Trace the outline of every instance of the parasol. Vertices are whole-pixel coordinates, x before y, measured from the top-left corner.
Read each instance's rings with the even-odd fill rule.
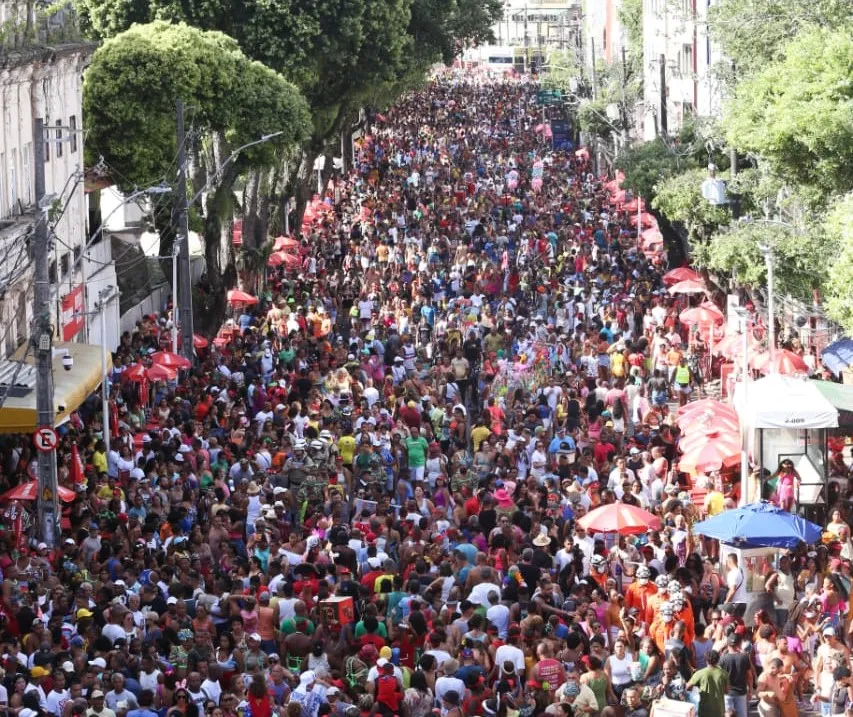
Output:
[[[622,503],[612,503],[595,509],[578,519],[578,524],[589,532],[598,533],[643,534],[650,529],[660,529],[662,523],[658,517],[638,507]]]

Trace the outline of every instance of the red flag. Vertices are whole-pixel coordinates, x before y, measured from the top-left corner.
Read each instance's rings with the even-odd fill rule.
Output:
[[[141,403],[146,406],[148,405],[150,396],[149,391],[149,384],[147,379],[143,378],[139,385],[139,394]]]
[[[110,434],[111,438],[118,438],[119,434],[119,417],[117,405],[115,401],[110,401]]]
[[[75,485],[87,483],[84,473],[84,467],[79,454],[79,450],[77,445],[75,442],[72,446],[69,470],[70,477]]]

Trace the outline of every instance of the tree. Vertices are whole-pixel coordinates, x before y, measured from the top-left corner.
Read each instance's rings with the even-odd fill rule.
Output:
[[[766,67],[783,59],[787,43],[801,32],[813,28],[849,28],[853,21],[849,0],[757,0],[720,0],[709,7],[709,26],[712,36],[720,46],[723,55],[735,68],[735,75],[748,76],[761,71]]]
[[[801,33],[786,47],[784,59],[763,69],[739,84],[725,115],[727,139],[741,152],[759,154],[780,178],[789,183],[810,186],[816,195],[842,193],[853,189],[853,88],[851,69],[853,65],[853,34],[843,30],[810,29]]]
[[[85,78],[83,103],[88,135],[86,147],[91,156],[102,155],[114,170],[118,186],[125,191],[172,175],[176,156],[175,100],[180,97],[190,109],[191,124],[203,138],[197,150],[201,163],[193,194],[204,188],[194,212],[198,213],[205,247],[207,289],[210,301],[199,314],[215,323],[224,308],[224,291],[234,277],[233,250],[227,230],[233,213],[233,186],[239,175],[249,167],[265,167],[275,162],[276,151],[303,140],[309,132],[310,120],[307,103],[295,87],[267,67],[246,57],[233,39],[219,32],[206,32],[182,24],[154,23],[136,26],[106,41],[95,53]],[[161,255],[170,253],[173,236],[168,206],[159,206],[153,215],[161,238]],[[280,131],[280,137],[242,152],[232,161],[226,163],[233,148]]]
[[[707,175],[705,169],[692,169],[664,180],[658,187],[652,203],[653,207],[661,212],[673,223],[683,227],[692,246],[708,240],[717,229],[730,221],[730,213],[727,207],[710,204],[702,197],[700,187]]]
[[[825,234],[831,237],[837,252],[825,255],[835,257],[830,263],[829,274],[825,287],[824,299],[828,314],[849,332],[853,332],[853,192],[837,201],[829,213],[824,226]]]
[[[767,246],[773,249],[775,290],[783,294],[810,301],[814,291],[820,289],[828,274],[827,256],[834,253],[835,241],[821,227],[801,228],[786,227],[775,223],[742,221],[723,228],[708,242],[695,247],[694,258],[697,265],[706,267],[711,271],[731,276],[739,285],[755,290],[766,287],[766,264],[760,246]]]

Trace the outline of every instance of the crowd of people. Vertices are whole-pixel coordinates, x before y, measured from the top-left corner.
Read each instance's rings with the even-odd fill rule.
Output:
[[[300,266],[278,268],[258,306],[241,307],[227,328],[228,340],[208,349],[177,381],[154,383],[146,399],[123,374],[169,339],[163,319],[147,317],[115,352],[112,390],[115,432],[106,451],[98,399],[86,402],[60,430],[59,483],[75,491],[56,550],[32,541],[28,519],[17,532],[5,521],[0,556],[0,710],[12,717],[369,717],[592,715],[643,717],[663,698],[695,707],[700,717],[745,716],[753,697],[763,717],[790,717],[805,709],[851,714],[849,599],[853,546],[843,513],[833,512],[824,544],[790,552],[767,577],[761,599],[747,599],[745,566],[689,531],[694,519],[737,504],[738,477],[712,474],[703,505],[690,500],[691,478],[676,470],[679,440],[671,406],[702,393],[704,343],[676,321],[681,304],[661,290],[665,258],[641,252],[629,215],[612,205],[583,153],[552,150],[541,131],[534,85],[517,81],[479,82],[451,72],[399,102],[357,145],[353,168],[322,201],[298,246]],[[616,500],[659,515],[665,528],[642,535],[586,534],[577,519]],[[38,462],[24,437],[4,449],[3,480],[10,486],[33,476]],[[72,444],[81,455],[84,481],[73,482]]]

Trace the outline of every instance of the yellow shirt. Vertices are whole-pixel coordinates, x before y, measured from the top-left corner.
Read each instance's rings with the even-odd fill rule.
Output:
[[[708,494],[706,499],[707,511],[707,515],[711,517],[721,513],[724,509],[724,503],[725,499],[723,494],[719,491],[713,491]]]
[[[108,471],[107,458],[105,452],[97,452],[97,451],[93,453],[92,462],[95,468],[98,473],[107,473]]]
[[[484,426],[479,426],[472,429],[470,433],[474,448],[475,451],[478,451],[481,443],[491,435],[491,430]]]
[[[338,445],[343,462],[346,466],[352,464],[356,448],[356,442],[353,436],[349,435],[339,438]]]

